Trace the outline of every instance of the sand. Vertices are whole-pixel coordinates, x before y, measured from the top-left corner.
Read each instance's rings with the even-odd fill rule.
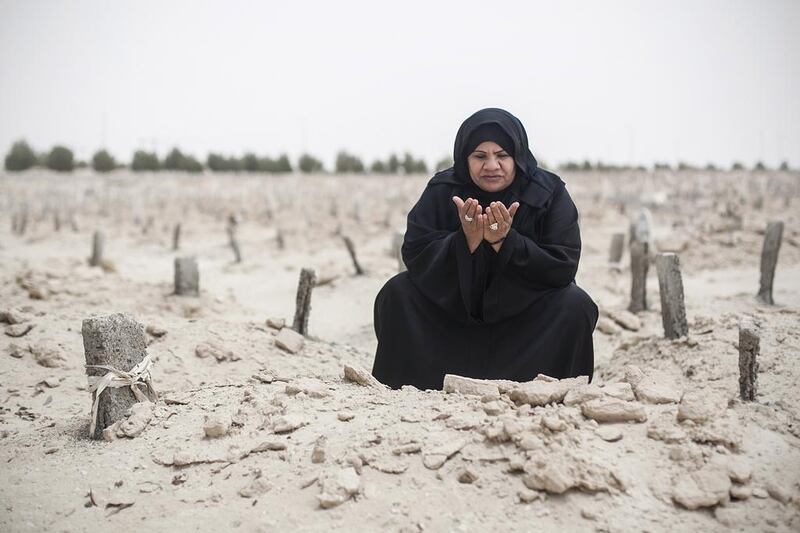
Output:
[[[796,173],[631,172],[622,174],[579,173],[565,178],[580,211],[584,249],[577,282],[593,296],[607,321],[595,334],[596,366],[594,385],[488,384],[499,393],[481,396],[406,388],[393,391],[344,379],[371,368],[375,344],[371,306],[381,285],[398,271],[391,240],[427,181],[423,176],[220,176],[51,174],[40,170],[0,177],[0,319],[20,324],[1,324],[0,347],[0,531],[93,531],[105,529],[288,531],[480,531],[484,530],[623,531],[795,531],[800,529],[800,332],[800,176]],[[137,409],[141,433],[107,442],[87,439],[91,398],[86,383],[81,326],[84,317],[126,312],[147,327],[154,382],[162,401]],[[627,231],[642,206],[651,211],[653,249],[679,252],[690,335],[676,340],[664,340],[655,267],[650,268],[647,310],[634,319],[626,316],[630,287],[627,246],[620,265],[607,264],[611,234]],[[279,318],[292,325],[297,280],[302,267],[314,268],[321,283],[313,292],[308,338],[296,354],[276,345]],[[738,322],[744,316],[758,324],[761,338],[756,402],[738,400]],[[775,307],[757,303],[762,236],[769,220],[785,221],[774,289]],[[173,258],[196,255],[200,273],[200,296],[173,296]],[[88,266],[93,232],[105,232],[104,268]],[[225,225],[234,214],[243,261],[235,264]],[[341,236],[351,237],[365,274],[357,277]],[[220,356],[198,357],[198,345],[216,345]],[[10,231],[26,208],[28,215],[24,235]],[[181,222],[181,249],[172,251],[172,230]],[[543,387],[552,403],[535,405]]]

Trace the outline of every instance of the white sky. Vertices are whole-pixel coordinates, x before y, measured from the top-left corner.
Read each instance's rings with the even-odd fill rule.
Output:
[[[210,149],[236,155],[248,149],[271,156],[286,151],[293,158],[307,150],[330,163],[338,149],[345,148],[367,160],[408,149],[432,163],[452,151],[453,137],[462,120],[480,107],[504,107],[524,121],[534,153],[551,165],[573,158],[650,164],[655,161],[729,164],[738,159],[749,165],[760,159],[773,166],[784,159],[800,167],[800,0],[593,1],[447,2],[406,0],[398,2],[336,0],[324,2],[76,1],[0,1],[0,151],[5,152],[13,141],[24,136],[38,151],[63,142],[85,158],[104,144],[120,159],[127,161],[135,148],[156,148],[161,154],[174,145],[203,158]]]

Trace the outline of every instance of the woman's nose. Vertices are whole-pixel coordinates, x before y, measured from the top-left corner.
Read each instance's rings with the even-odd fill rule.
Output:
[[[489,157],[486,162],[485,167],[489,169],[495,169],[500,167],[498,159],[496,158]]]

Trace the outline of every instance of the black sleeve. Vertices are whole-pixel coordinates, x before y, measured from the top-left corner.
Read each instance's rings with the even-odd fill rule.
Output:
[[[516,225],[516,217],[511,229],[499,252],[491,260],[492,280],[488,287],[484,302],[484,315],[487,321],[495,321],[516,314],[532,303],[543,290],[564,287],[574,280],[580,257],[581,245],[577,209],[563,184],[554,193],[540,217],[528,216],[525,224]],[[539,223],[541,229],[538,233],[535,228]],[[537,223],[535,218],[542,218]]]
[[[402,256],[412,282],[422,294],[456,320],[469,321],[476,319],[482,308],[487,265],[485,251],[480,249],[471,255],[458,216],[457,209],[452,201],[454,188],[445,184],[428,185],[417,203],[409,213],[406,232],[402,249]]]

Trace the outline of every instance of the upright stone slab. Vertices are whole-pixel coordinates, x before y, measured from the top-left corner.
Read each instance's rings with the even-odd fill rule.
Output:
[[[631,299],[629,307],[629,311],[636,313],[647,310],[646,291],[646,283],[649,266],[648,251],[648,247],[647,243],[634,240],[629,244],[630,252],[631,284]]]
[[[768,223],[764,239],[761,257],[761,266],[760,287],[757,297],[759,301],[770,305],[774,305],[773,294],[773,284],[778,255],[781,244],[784,224],[782,221],[774,221]]]
[[[355,247],[351,239],[347,236],[342,236],[343,240],[352,261],[356,271],[356,275],[363,275],[364,271],[358,261],[356,256]]]
[[[90,266],[101,266],[103,259],[104,244],[105,238],[104,234],[100,231],[96,231],[93,235],[92,248],[92,253],[90,259]]]
[[[744,320],[739,323],[739,378],[740,396],[743,401],[754,401],[757,393],[757,383],[758,363],[757,358],[760,351],[760,336],[757,327],[750,320]]]
[[[306,335],[308,330],[308,323],[311,306],[311,294],[316,281],[315,271],[312,269],[302,268],[300,274],[296,297],[296,309],[292,329],[302,335]]]
[[[228,235],[229,239],[229,244],[234,254],[234,259],[236,263],[242,263],[242,258],[240,248],[236,234],[236,225],[228,225],[227,230]]]
[[[199,296],[199,271],[196,257],[190,256],[188,257],[182,257],[174,259],[174,283],[176,295],[195,296]]]
[[[634,224],[633,239],[639,242],[647,243],[649,247],[651,243],[652,233],[652,215],[649,209],[645,208],[641,208],[637,218]]]
[[[180,246],[181,228],[181,224],[177,223],[174,227],[173,232],[173,243],[172,247],[174,251],[178,250]]]
[[[614,233],[612,236],[610,248],[609,253],[609,263],[618,263],[621,261],[624,248],[624,243],[625,233]]]
[[[669,339],[679,338],[688,334],[688,328],[685,311],[684,295],[678,255],[673,253],[661,253],[656,256],[656,265],[659,283],[662,319],[665,337]]]
[[[144,326],[129,316],[119,313],[106,316],[84,319],[82,326],[82,332],[86,365],[107,365],[124,372],[129,371],[143,360],[146,355],[146,338]],[[100,394],[96,428],[91,438],[102,439],[102,430],[124,417],[125,412],[138,401],[129,387],[112,388],[108,387]],[[102,376],[108,372],[102,369],[86,368],[87,375]]]

